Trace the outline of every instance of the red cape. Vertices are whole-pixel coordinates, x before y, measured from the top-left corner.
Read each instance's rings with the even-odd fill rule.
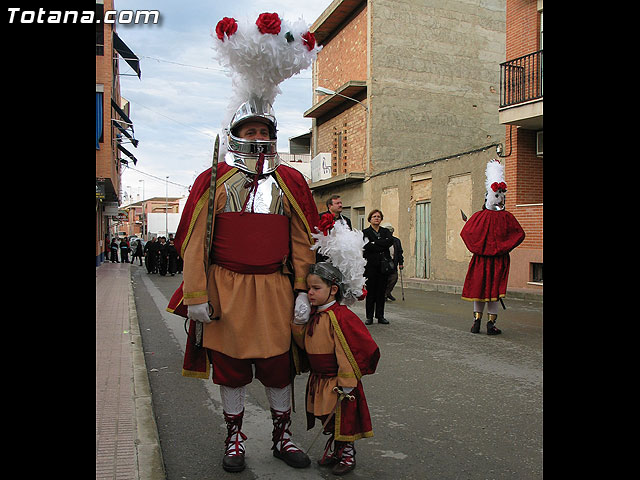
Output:
[[[275,169],[274,174],[276,180],[291,204],[295,213],[300,217],[306,228],[311,245],[314,241],[312,236],[319,221],[317,208],[311,192],[302,174],[298,171],[286,165],[281,164]],[[193,226],[201,210],[208,207],[208,202],[212,167],[200,174],[195,180],[184,208],[174,239],[175,246],[180,255],[184,258],[184,251],[189,241]],[[185,354],[183,369],[183,375],[201,378],[209,378],[209,364],[205,348],[199,348],[194,345],[195,336],[193,323],[190,319],[189,332]],[[182,317],[187,317],[187,308],[184,302],[182,282],[170,300],[166,310]],[[216,188],[220,187],[225,181],[239,170],[223,162],[217,163]]]
[[[353,368],[358,381],[357,385],[350,393],[356,397],[354,401],[344,400],[337,405],[334,423],[335,440],[342,441],[350,441],[373,436],[372,425],[369,411],[361,380],[361,376],[375,373],[380,356],[380,350],[369,331],[360,318],[347,307],[336,302],[328,310],[334,330]],[[315,416],[307,411],[307,429],[313,428],[315,421]]]
[[[497,211],[484,209],[473,214],[471,218],[466,222],[460,234],[465,244],[471,253],[486,256],[496,256],[506,254],[518,246],[525,239],[525,233],[516,218],[509,212],[505,210]]]
[[[336,302],[328,310],[335,330],[349,359],[353,358],[352,364],[358,380],[364,375],[375,373],[380,356],[379,348],[373,339],[368,329],[359,317],[347,307]],[[336,321],[339,327],[340,328],[336,328]]]
[[[509,211],[495,211],[484,209],[473,214],[471,218],[466,222],[460,234],[467,248],[473,253],[463,285],[462,298],[471,301],[496,301],[506,295],[510,263],[509,252],[518,246],[525,238],[525,233],[515,217]]]

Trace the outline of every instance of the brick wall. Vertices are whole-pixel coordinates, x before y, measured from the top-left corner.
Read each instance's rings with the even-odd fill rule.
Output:
[[[507,0],[506,19],[506,60],[517,58],[523,55],[539,50],[540,15],[537,11],[537,0]]]
[[[511,154],[505,160],[505,180],[507,184],[507,196],[506,209],[514,214],[525,230],[526,238],[519,248],[542,248],[542,235],[543,209],[542,205],[543,201],[543,157],[536,155],[536,131],[512,128],[512,145]],[[507,153],[510,153],[509,137],[507,133]]]
[[[318,55],[314,73],[317,85],[334,90],[350,80],[367,81],[367,9],[366,7],[356,14],[352,21],[342,29],[324,45]],[[316,96],[314,103],[319,100]]]
[[[119,79],[116,75],[114,80],[113,63],[112,59],[114,54],[112,36],[113,28],[113,24],[104,24],[104,55],[100,56],[96,56],[96,84],[102,84],[104,89],[103,98],[103,142],[99,144],[101,149],[96,151],[96,177],[111,178],[117,193],[119,189],[119,177],[116,167],[115,155],[112,146],[112,135],[113,129],[111,125],[112,112],[111,103],[112,97],[116,102],[120,102],[120,94]],[[113,0],[105,0],[104,5],[104,11],[113,10]]]
[[[543,157],[536,154],[536,131],[521,128],[506,126],[505,141],[505,153],[510,155],[505,160],[505,180],[508,187],[506,208],[518,219],[526,234],[525,241],[511,254],[512,264],[509,285],[517,288],[531,286],[526,284],[530,279],[530,262],[542,263],[543,235]],[[510,60],[540,50],[540,15],[537,11],[537,0],[507,0],[506,49],[506,59]]]
[[[508,192],[507,205],[541,203],[543,199],[543,157],[536,154],[536,131],[513,127],[511,133],[512,143],[510,149],[509,140],[509,128],[507,125],[507,153],[512,153],[506,160],[506,166],[505,179],[509,188]]]
[[[314,65],[314,78],[316,85],[335,90],[351,80],[367,81],[367,10],[366,6],[352,16],[351,21],[323,46]],[[332,176],[354,171],[363,172],[366,167],[366,112],[362,106],[353,102],[348,102],[342,107],[343,111],[332,118],[318,118],[317,152],[332,153]],[[367,104],[364,94],[359,100]],[[316,96],[315,103],[320,98]],[[337,112],[331,112],[332,116]]]
[[[366,165],[366,112],[358,103],[354,105],[327,121],[318,125],[318,152],[332,153],[332,175],[336,175],[354,171],[361,172],[365,171]]]

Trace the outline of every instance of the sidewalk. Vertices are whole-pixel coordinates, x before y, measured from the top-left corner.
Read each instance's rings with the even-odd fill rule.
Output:
[[[106,262],[96,268],[96,479],[139,480],[156,480],[165,479],[164,468],[157,430],[152,408],[151,397],[130,276],[130,264]]]

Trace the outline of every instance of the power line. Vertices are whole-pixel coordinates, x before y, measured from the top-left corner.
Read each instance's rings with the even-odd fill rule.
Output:
[[[208,70],[212,70],[221,72],[225,73],[225,70],[219,68],[200,66],[185,64],[166,60],[157,58],[156,57],[144,56],[141,55],[140,58],[145,58],[157,61],[158,62],[162,62],[176,65],[194,68],[204,69]]]
[[[168,119],[185,127],[190,128],[199,133],[206,136],[211,139],[216,138],[207,133],[197,129],[194,127],[180,122],[168,116],[154,110],[142,104],[137,101],[130,98],[131,97],[126,97],[129,101],[135,104],[143,107],[158,115],[162,116]]]
[[[164,183],[168,183],[174,185],[184,188],[188,189],[190,187],[175,182],[169,181],[166,179],[158,177],[136,169],[129,166],[125,167],[129,169],[158,180]]]
[[[139,58],[145,58],[157,61],[158,62],[162,62],[180,66],[209,70],[211,70],[228,74],[228,70],[220,68],[212,67],[200,66],[187,64],[171,61],[154,57],[140,55]],[[300,77],[295,75],[290,78],[297,79],[311,80],[311,77]]]

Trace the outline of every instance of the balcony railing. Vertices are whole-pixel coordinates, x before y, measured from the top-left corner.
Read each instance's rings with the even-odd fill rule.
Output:
[[[537,99],[543,97],[543,50],[541,50],[500,64],[500,107],[505,107]]]

